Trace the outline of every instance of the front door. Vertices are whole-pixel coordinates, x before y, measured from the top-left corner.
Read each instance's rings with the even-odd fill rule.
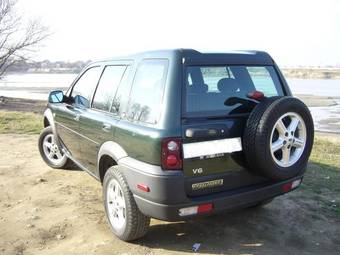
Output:
[[[55,119],[56,123],[57,132],[62,142],[75,160],[79,161],[82,156],[80,151],[79,140],[82,135],[79,131],[79,125],[80,115],[83,109],[89,108],[90,103],[90,99],[92,95],[99,78],[101,70],[101,66],[93,66],[84,71],[74,84],[69,95],[67,95],[64,103],[60,104],[54,108]]]

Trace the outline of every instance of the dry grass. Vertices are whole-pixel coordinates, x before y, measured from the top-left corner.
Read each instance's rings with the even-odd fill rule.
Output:
[[[8,133],[25,134],[39,134],[41,131],[43,127],[43,123],[42,116],[38,114],[25,112],[2,111],[0,111],[0,133],[4,134]]]

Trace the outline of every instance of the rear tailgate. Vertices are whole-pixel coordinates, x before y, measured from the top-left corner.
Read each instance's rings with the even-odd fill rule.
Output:
[[[182,103],[183,110],[182,114],[183,124],[182,128],[183,150],[183,169],[186,176],[186,189],[188,194],[193,196],[246,187],[268,181],[264,178],[247,171],[241,144],[241,140],[247,119],[254,106],[255,102],[248,98],[248,94],[255,91],[261,91],[266,97],[283,95],[283,89],[274,66],[268,64],[260,65],[255,61],[246,65],[236,63],[227,56],[221,57],[220,62],[212,64],[209,60],[204,65],[204,58],[200,59],[202,66],[195,62],[190,65],[190,59],[185,62]]]
[[[186,177],[186,190],[188,195],[193,196],[207,194],[222,191],[234,189],[260,183],[266,181],[264,178],[254,175],[245,168],[244,155],[243,157],[241,140],[243,129],[245,124],[246,118],[231,118],[233,119],[215,120],[208,120],[196,119],[187,120],[185,125],[183,125],[183,170]]]

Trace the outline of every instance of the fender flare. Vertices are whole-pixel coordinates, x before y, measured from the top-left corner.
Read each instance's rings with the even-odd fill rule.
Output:
[[[56,142],[59,147],[61,146],[57,132],[55,123],[53,114],[51,110],[52,109],[47,108],[44,112],[44,119],[45,117],[48,121],[52,129],[52,132],[56,140]]]
[[[110,156],[118,165],[118,161],[123,158],[128,156],[127,152],[117,143],[112,141],[107,141],[102,144],[99,150],[97,158],[97,173],[99,177],[100,175],[100,168],[99,170],[100,165],[100,161],[103,156]]]

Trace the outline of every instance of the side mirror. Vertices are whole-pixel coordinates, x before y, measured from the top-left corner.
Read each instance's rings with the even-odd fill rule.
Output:
[[[64,96],[63,91],[57,90],[58,91],[54,91],[50,92],[48,99],[48,102],[51,103],[59,103],[63,102]]]

